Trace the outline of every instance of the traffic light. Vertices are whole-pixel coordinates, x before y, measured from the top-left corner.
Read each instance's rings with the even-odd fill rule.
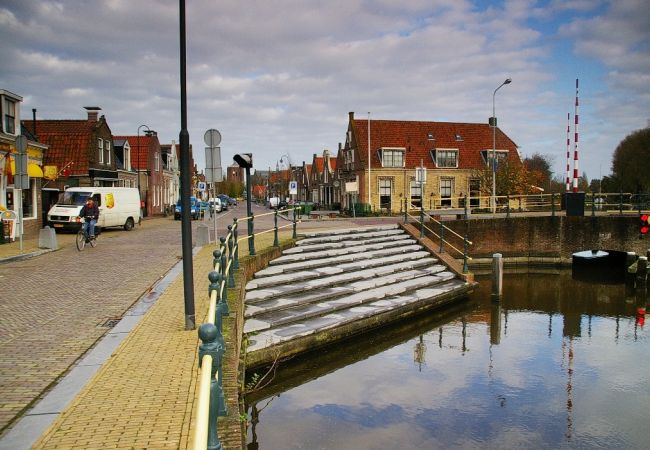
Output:
[[[642,214],[640,217],[640,234],[643,235],[647,234],[650,230],[650,222],[649,224],[650,215],[648,214]]]

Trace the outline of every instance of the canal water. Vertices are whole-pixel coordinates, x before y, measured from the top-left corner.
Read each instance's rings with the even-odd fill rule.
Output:
[[[638,309],[645,306],[646,296],[639,292],[627,292],[624,284],[597,284],[573,279],[570,271],[549,271],[545,273],[505,274],[503,296],[499,303],[490,301],[490,278],[479,279],[480,287],[467,299],[445,313],[433,313],[411,322],[360,337],[309,357],[291,360],[259,383],[258,389],[247,395],[248,428],[247,445],[249,449],[365,449],[510,448],[650,448],[650,386],[650,338]],[[260,377],[249,376],[246,381],[250,388]]]

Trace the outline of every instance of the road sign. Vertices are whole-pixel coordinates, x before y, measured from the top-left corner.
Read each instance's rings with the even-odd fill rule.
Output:
[[[209,147],[215,147],[219,145],[221,141],[221,135],[218,130],[214,129],[208,129],[204,135],[204,140],[205,144]]]
[[[289,184],[289,194],[292,195],[297,195],[297,181],[290,181]]]
[[[206,190],[206,183],[204,182],[198,182],[198,190],[202,192]]]
[[[215,183],[222,182],[223,180],[223,172],[221,167],[217,167],[215,168],[206,168],[205,170],[205,174],[206,182],[209,183]]]

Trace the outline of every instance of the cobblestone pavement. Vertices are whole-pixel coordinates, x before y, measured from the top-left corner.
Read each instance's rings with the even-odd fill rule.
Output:
[[[129,233],[119,230],[107,230],[99,236],[97,247],[77,252],[72,234],[57,236],[60,249],[31,258],[0,264],[0,371],[0,427],[3,435],[17,419],[65,374],[67,370],[103,336],[110,330],[110,322],[120,318],[157,281],[181,258],[180,222],[169,218],[144,220],[142,226]],[[311,229],[335,228],[352,224],[369,225],[374,221],[325,220],[306,221],[299,225],[299,232]],[[182,331],[183,319],[181,298],[182,286],[180,281],[170,291],[178,290],[172,301],[180,323],[170,324],[171,330]],[[235,210],[218,216],[219,235],[223,236],[225,227],[232,222],[232,217],[245,217],[245,206],[241,203]],[[273,215],[255,218],[256,231],[272,226]],[[209,270],[201,266],[203,259],[209,260],[209,249],[204,249],[195,272],[195,285],[197,285],[197,272]],[[187,437],[187,409],[174,422],[183,423],[183,435]],[[193,350],[197,337],[191,334],[184,344]],[[136,352],[129,364],[137,364],[144,355]],[[253,212],[260,216],[269,210],[255,206]],[[109,383],[104,399],[110,402],[111,388]],[[192,359],[194,351],[180,353]],[[280,227],[291,222],[279,220]],[[245,235],[245,226],[241,227],[240,236]],[[174,320],[169,317],[160,317],[164,321]],[[206,221],[208,225],[212,232],[213,224]],[[195,230],[200,222],[193,222]],[[141,343],[141,348],[146,348],[146,343]],[[185,373],[190,379],[193,374]]]
[[[83,354],[111,328],[106,323],[119,317],[182,257],[180,223],[170,218],[156,218],[145,221],[131,232],[120,230],[106,230],[98,238],[98,246],[78,253],[71,233],[58,235],[60,249],[27,259],[5,263],[0,265],[0,394],[0,427],[2,431],[59,378]]]

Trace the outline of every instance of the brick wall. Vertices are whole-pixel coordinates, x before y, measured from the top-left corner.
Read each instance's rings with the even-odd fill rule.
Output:
[[[570,258],[573,252],[592,249],[630,251],[645,255],[650,246],[650,238],[639,239],[638,216],[631,216],[626,217],[604,216],[590,217],[526,217],[487,219],[480,219],[445,221],[445,225],[463,236],[468,229],[468,237],[473,243],[469,249],[469,255],[473,258],[491,257],[493,253],[501,253],[506,257],[541,257]],[[446,237],[456,247],[462,250],[462,240]],[[440,242],[434,237],[434,242]]]

